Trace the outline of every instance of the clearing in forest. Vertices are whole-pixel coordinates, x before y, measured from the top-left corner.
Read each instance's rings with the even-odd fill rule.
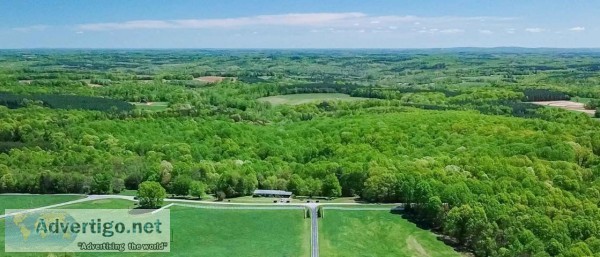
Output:
[[[207,83],[216,83],[221,82],[226,79],[230,79],[234,81],[237,79],[232,77],[213,76],[201,76],[203,77],[198,77],[193,79],[195,80]]]
[[[458,257],[461,255],[445,244],[441,241],[437,240],[436,236],[429,231],[418,228],[415,224],[403,219],[400,215],[380,210],[347,210],[325,209],[323,218],[319,220],[319,234],[320,256],[401,256],[428,257],[432,256],[445,257]]]
[[[355,97],[351,97],[350,95],[338,93],[312,93],[310,94],[299,94],[281,95],[265,97],[260,98],[257,100],[264,102],[268,102],[274,105],[279,105],[283,104],[296,105],[310,103],[314,102],[331,101],[348,101],[365,100],[369,98]]]
[[[174,206],[170,210],[172,237],[170,256],[180,257],[189,256],[237,256],[308,257],[310,253],[310,219],[304,217],[304,209],[275,210],[217,209]],[[73,204],[61,207],[61,209],[127,209],[134,208],[134,202],[122,199],[101,199]],[[116,257],[141,256],[162,256],[158,253],[77,253],[77,256],[112,256]],[[44,253],[10,253],[10,256],[19,257],[32,256],[50,256]],[[0,233],[0,252],[4,254],[4,233]],[[0,230],[4,232],[4,219],[0,219]],[[55,256],[62,256],[61,252]]]
[[[566,101],[562,100],[564,101],[543,101],[531,102],[534,104],[553,107],[556,107],[568,110],[582,112],[592,116],[595,114],[595,110],[588,110],[584,108],[584,103],[577,102],[571,101]]]
[[[167,109],[169,103],[167,102],[147,102],[143,103],[139,102],[129,102],[132,104],[138,109],[154,111],[162,111]]]

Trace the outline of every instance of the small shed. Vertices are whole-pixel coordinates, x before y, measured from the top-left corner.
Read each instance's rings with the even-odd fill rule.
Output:
[[[273,197],[288,198],[292,196],[292,192],[285,191],[279,190],[262,190],[258,189],[260,190],[255,190],[253,193],[253,197]]]

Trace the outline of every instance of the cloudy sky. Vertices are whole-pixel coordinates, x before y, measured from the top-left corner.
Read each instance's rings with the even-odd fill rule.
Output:
[[[600,47],[600,1],[590,0],[492,0],[311,0],[80,0],[0,0],[0,48],[416,48],[513,46],[530,47]]]

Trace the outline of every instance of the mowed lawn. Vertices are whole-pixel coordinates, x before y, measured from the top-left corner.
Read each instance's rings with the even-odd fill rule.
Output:
[[[86,197],[82,195],[0,195],[0,209],[3,215],[6,209],[28,209],[46,206],[80,199]]]
[[[304,210],[260,210],[220,209],[204,209],[176,206],[172,206],[171,211],[171,226],[173,238],[172,237],[171,253],[76,253],[68,256],[129,256],[212,256],[266,256],[281,257],[288,256],[293,257],[310,256],[310,219],[304,219]],[[60,207],[66,209],[132,208],[134,202],[118,199],[103,199]],[[4,253],[4,232],[0,237],[0,253],[5,254],[0,256],[13,256],[17,257],[32,256],[48,256],[48,254],[39,253]],[[0,220],[0,229],[4,231],[4,220]]]
[[[437,240],[435,235],[428,231],[420,229],[414,224],[404,219],[399,215],[384,211],[362,211],[325,209],[324,218],[319,220],[319,237],[320,255],[328,257],[367,256],[379,257],[383,256],[406,257],[461,257],[452,248]]]
[[[87,201],[79,203],[71,204],[59,207],[59,209],[132,209],[137,207],[136,202],[128,200],[122,199],[98,199],[100,200]]]
[[[342,101],[348,101],[365,100],[369,98],[356,97],[352,97],[346,94],[336,93],[314,93],[310,94],[297,94],[283,95],[264,97],[257,99],[263,102],[268,102],[274,105],[279,105],[283,104],[296,105],[314,102],[329,101],[339,100]]]
[[[171,226],[173,230],[173,243],[171,251],[178,256],[279,256],[309,256],[310,250],[310,219],[304,219],[304,210],[236,210],[214,209],[200,209],[174,206],[171,210]]]

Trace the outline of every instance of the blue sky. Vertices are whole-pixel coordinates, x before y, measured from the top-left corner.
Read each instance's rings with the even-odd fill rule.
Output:
[[[204,0],[200,1],[182,0],[12,0],[0,0],[0,48],[416,48],[513,46],[530,47],[600,47],[600,1],[586,0],[573,1],[561,0],[523,0],[519,1],[497,0],[372,0],[368,1],[344,0]]]

